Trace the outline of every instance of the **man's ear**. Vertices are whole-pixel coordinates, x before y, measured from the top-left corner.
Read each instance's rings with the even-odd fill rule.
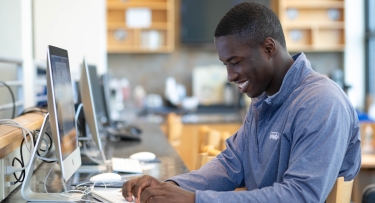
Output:
[[[267,37],[264,41],[263,47],[265,51],[266,54],[269,55],[270,58],[274,56],[275,55],[277,50],[277,46],[276,42],[273,38],[269,37]]]

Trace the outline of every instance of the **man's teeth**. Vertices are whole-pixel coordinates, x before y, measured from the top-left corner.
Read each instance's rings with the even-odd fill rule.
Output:
[[[241,88],[241,89],[248,84],[248,81],[246,81],[244,82],[237,85]]]

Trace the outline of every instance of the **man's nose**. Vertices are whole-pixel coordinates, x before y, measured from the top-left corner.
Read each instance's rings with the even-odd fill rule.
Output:
[[[227,80],[230,82],[234,82],[238,76],[239,75],[232,70],[230,69],[232,68],[227,68]]]

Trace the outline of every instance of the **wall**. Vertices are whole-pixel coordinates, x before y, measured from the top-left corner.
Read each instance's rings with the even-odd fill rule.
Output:
[[[191,94],[191,71],[194,66],[211,64],[222,64],[218,59],[216,52],[213,47],[207,49],[200,47],[183,47],[177,49],[176,53],[168,54],[108,54],[108,66],[114,77],[117,78],[125,77],[129,79],[133,87],[139,84],[145,87],[147,93],[152,93],[163,94],[165,77],[174,76],[178,82],[184,84],[187,88],[189,94]],[[329,75],[335,69],[340,69],[344,71],[344,76],[345,84],[350,86],[348,93],[349,98],[355,107],[362,110],[364,109],[365,99],[364,73],[365,69],[364,54],[364,39],[365,35],[364,26],[364,9],[363,1],[357,1],[345,0],[345,7],[350,9],[345,9],[345,23],[346,37],[345,35],[346,48],[344,52],[317,52],[305,53],[310,61],[314,70],[321,73]]]
[[[1,30],[0,35],[0,56],[7,57],[18,58],[22,58],[21,47],[21,0],[0,0],[0,26]]]
[[[133,87],[137,85],[142,85],[148,93],[164,94],[165,80],[169,75],[175,77],[176,81],[185,85],[187,89],[187,94],[191,96],[192,90],[192,71],[195,66],[200,66],[214,64],[222,65],[225,70],[225,66],[223,64],[218,58],[214,45],[210,46],[206,45],[207,46],[189,47],[183,46],[177,49],[174,53],[168,54],[108,54],[108,68],[114,78],[120,78],[124,77],[128,79]],[[335,68],[343,69],[343,52],[315,53],[306,53],[307,56],[311,63],[314,70],[327,75]]]
[[[23,71],[18,74],[22,75],[26,75],[29,77],[24,77],[23,84],[24,82],[24,91],[20,92],[17,92],[15,87],[12,88],[17,99],[18,98],[24,100],[24,106],[28,107],[29,106],[34,105],[33,90],[34,92],[34,85],[26,85],[29,84],[33,84],[34,77],[33,72],[32,54],[31,49],[32,44],[31,19],[31,0],[0,0],[0,57],[7,59],[14,59],[23,61]],[[0,80],[5,81],[17,80],[17,67],[13,64],[0,63],[0,69],[1,73]],[[0,118],[10,118],[10,114],[11,110],[7,110],[0,112]],[[0,97],[0,104],[8,103],[12,100],[10,96]],[[8,90],[1,86],[0,91],[0,95],[9,95]],[[22,99],[27,98],[29,99]]]
[[[106,39],[106,27],[105,0],[53,0],[33,0],[34,12],[34,56],[37,61],[46,61],[46,50],[48,45],[56,46],[68,50],[71,72],[73,79],[79,79],[80,73],[80,68],[84,56],[86,56],[88,63],[97,65],[98,72],[102,73],[107,71]]]
[[[164,91],[165,81],[167,77],[171,76],[175,78],[177,83],[180,83],[186,86],[188,96],[192,95],[192,71],[195,66],[201,66],[213,64],[222,64],[213,48],[209,48],[205,51],[200,48],[181,48],[170,54],[108,54],[108,65],[109,71],[115,79],[124,77],[129,80],[133,88],[137,85],[142,85],[145,89],[147,93],[152,93],[164,95]]]
[[[365,24],[364,5],[364,1],[356,1],[346,0],[345,3],[346,10],[345,17],[345,28],[346,32],[345,35],[346,45],[344,61],[345,67],[345,79],[347,83],[352,85],[352,88],[349,90],[348,95],[354,106],[355,106],[363,110],[365,109]]]
[[[9,0],[0,0],[0,26],[1,30],[0,35],[0,56],[3,57],[21,58],[21,21],[20,12],[21,14],[20,6],[21,2],[16,0],[11,1]],[[0,81],[7,81],[16,79],[16,66],[4,63],[0,63],[0,72],[2,73],[0,76]],[[0,105],[12,102],[11,101],[11,98],[7,88],[0,86],[0,95],[9,95],[0,97]],[[12,111],[13,110],[10,109],[6,110],[0,111],[0,118],[11,118]],[[16,91],[16,88],[12,88],[13,91]]]

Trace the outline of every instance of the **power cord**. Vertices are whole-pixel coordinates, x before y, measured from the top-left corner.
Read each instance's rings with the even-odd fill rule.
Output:
[[[0,81],[0,83],[1,83],[8,89],[10,93],[12,98],[13,108],[12,114],[12,118],[15,118],[15,113],[16,107],[14,94],[12,90],[9,85],[7,85],[4,81]]]
[[[18,116],[24,115],[30,113],[38,113],[47,114],[48,112],[48,110],[43,108],[37,107],[31,107],[24,109],[24,111]]]
[[[63,196],[68,197],[70,201],[88,201],[91,203],[101,203],[101,202],[90,200],[92,199],[87,199],[80,197],[75,197],[67,195],[67,193],[79,193],[84,195],[85,196],[89,195],[93,191],[94,191],[95,184],[98,182],[102,182],[104,185],[105,189],[107,188],[105,183],[101,181],[97,181],[92,185],[88,187],[84,187],[83,190],[75,189],[77,190],[67,190],[67,191],[56,194],[57,193],[49,193],[46,186],[46,183],[49,176],[56,163],[56,161],[52,166],[47,174],[46,178],[44,180],[44,189],[46,193],[52,196],[55,195]],[[82,183],[76,186],[76,188],[80,188],[81,185],[86,184],[89,182],[85,182],[87,183]]]
[[[51,149],[52,145],[52,139],[50,135],[46,132],[45,131],[45,135],[49,138],[49,143],[44,137],[43,140],[45,144],[46,148],[47,149],[38,149],[38,151],[36,151],[38,156],[43,157],[44,159],[40,159],[44,162],[49,163],[53,163],[57,161],[53,160],[45,160],[44,156],[48,154],[48,153]],[[12,166],[15,167],[14,163],[15,163],[16,160],[21,166],[22,167],[24,167],[23,151],[22,148],[25,138],[23,138],[20,145],[20,159],[16,157],[13,158],[12,162]],[[21,173],[18,178],[16,174],[17,173],[13,173],[14,177],[16,180],[17,181],[12,184],[21,183],[24,181],[25,175],[25,170],[24,168],[21,172]],[[35,148],[36,140],[36,134],[39,134],[40,132],[39,130],[35,130],[32,135],[35,142],[34,141],[34,146]],[[26,138],[28,136],[30,136],[30,134],[26,134]],[[40,154],[39,151],[42,151],[43,153],[44,154]]]
[[[36,142],[36,134],[38,133],[39,137],[40,132],[39,130],[33,131],[30,130],[26,128],[16,121],[15,120],[7,119],[3,119],[1,120],[0,121],[0,125],[2,125],[20,128],[22,130],[23,140],[21,141],[20,150],[20,159],[16,157],[12,160],[12,166],[6,166],[6,170],[5,174],[8,175],[13,174],[16,180],[17,181],[12,183],[15,184],[23,181],[25,177],[25,169],[29,166],[30,162],[30,160],[26,165],[24,162],[22,149],[23,147],[23,143],[26,142],[26,144],[25,145],[30,154],[33,152]],[[40,149],[38,150],[36,155],[35,156],[42,160],[46,162],[55,162],[58,160],[44,157],[42,156],[46,155],[51,148],[52,143],[52,139],[50,135],[47,133],[45,133],[49,139],[49,143],[44,137],[43,140],[44,141],[46,148],[44,149]],[[16,168],[14,167],[15,163],[16,160],[21,166],[21,168]],[[18,178],[15,173],[21,171],[21,173]],[[31,141],[32,142],[28,142],[27,136],[29,136]],[[42,155],[39,152],[39,150],[43,152]]]

